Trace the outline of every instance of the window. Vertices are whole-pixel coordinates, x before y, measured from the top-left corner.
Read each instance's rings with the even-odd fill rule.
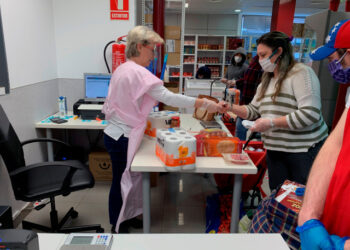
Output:
[[[255,36],[259,36],[266,33],[270,31],[271,17],[271,16],[248,15],[247,15],[243,15],[245,16],[242,16],[242,35]]]

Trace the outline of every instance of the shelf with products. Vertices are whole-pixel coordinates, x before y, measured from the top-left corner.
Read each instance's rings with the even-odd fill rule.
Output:
[[[299,37],[295,38],[291,41],[293,48],[294,57],[296,61],[304,63],[309,63],[311,60],[309,56],[309,53],[316,48],[316,39],[314,38],[297,38]]]
[[[195,46],[192,47],[184,46],[183,51],[184,53],[182,65],[184,68],[183,72],[188,72],[193,70],[193,75],[195,75],[197,70],[202,66],[208,66],[212,72],[211,79],[223,77],[227,69],[227,66],[231,64],[231,59],[235,50],[239,47],[243,47],[246,49],[248,62],[252,56],[256,56],[256,41],[258,37],[254,36],[245,36],[241,37],[237,36],[215,35],[184,34],[184,42]],[[192,63],[193,57],[195,61]]]

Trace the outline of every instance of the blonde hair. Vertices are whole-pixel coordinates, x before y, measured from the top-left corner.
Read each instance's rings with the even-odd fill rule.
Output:
[[[135,57],[139,56],[139,53],[137,49],[137,44],[147,45],[151,43],[163,44],[164,40],[155,32],[151,29],[145,26],[137,26],[132,29],[129,32],[127,36],[126,55],[127,58]]]

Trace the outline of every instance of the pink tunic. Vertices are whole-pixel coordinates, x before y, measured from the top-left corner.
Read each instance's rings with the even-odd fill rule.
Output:
[[[153,107],[157,101],[146,93],[148,90],[157,85],[163,85],[162,81],[151,73],[145,68],[130,60],[117,68],[113,74],[109,88],[108,96],[103,107],[103,112],[106,116],[106,120],[109,120],[111,117],[116,116],[129,126],[132,127],[129,137],[127,160],[127,166],[122,176],[121,187],[123,203],[116,226],[116,230],[119,230],[120,223],[126,220],[134,217],[142,213],[142,177],[141,173],[131,172],[130,169],[131,163],[136,152],[141,143],[146,125],[147,118]]]

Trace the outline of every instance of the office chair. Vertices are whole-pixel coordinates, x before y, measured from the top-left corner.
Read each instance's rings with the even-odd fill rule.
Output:
[[[6,115],[1,105],[0,106],[0,153],[3,159],[9,174],[12,186],[16,200],[20,200],[28,202],[34,202],[46,198],[50,198],[51,208],[50,214],[51,228],[41,225],[26,221],[22,221],[23,229],[35,229],[46,232],[56,232],[65,233],[85,231],[89,231],[104,232],[104,230],[99,224],[71,227],[64,227],[64,225],[71,216],[72,220],[78,216],[78,212],[71,208],[62,219],[59,223],[58,216],[55,206],[55,196],[61,195],[66,196],[72,192],[88,188],[94,187],[94,179],[88,168],[87,168],[79,161],[75,160],[44,162],[28,165],[25,164],[23,148],[24,145],[36,142],[50,142],[68,146],[66,143],[53,139],[41,138],[25,141],[21,143]]]

